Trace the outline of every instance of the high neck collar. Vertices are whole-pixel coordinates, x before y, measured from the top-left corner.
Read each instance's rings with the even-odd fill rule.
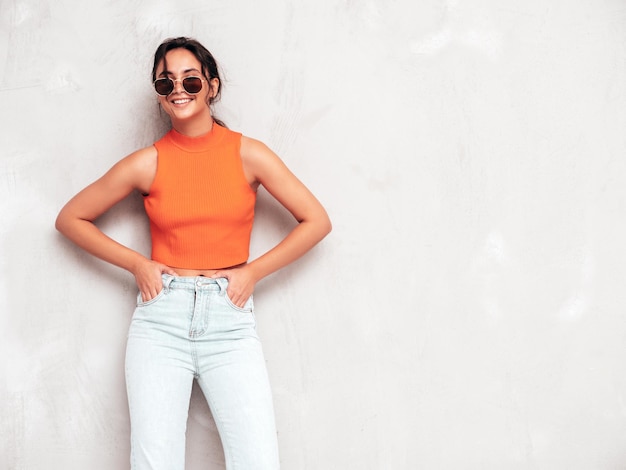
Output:
[[[212,128],[208,133],[195,137],[184,135],[172,128],[167,135],[175,145],[183,150],[190,152],[203,152],[215,146],[222,139],[224,128],[213,122]]]

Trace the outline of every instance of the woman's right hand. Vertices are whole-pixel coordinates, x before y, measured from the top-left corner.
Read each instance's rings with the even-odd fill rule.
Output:
[[[133,271],[138,289],[140,290],[143,302],[146,302],[156,297],[163,288],[162,277],[162,273],[178,276],[174,269],[168,266],[149,259],[146,259],[137,265]]]

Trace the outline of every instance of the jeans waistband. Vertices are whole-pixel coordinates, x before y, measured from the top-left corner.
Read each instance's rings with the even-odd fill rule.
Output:
[[[225,278],[212,278],[201,276],[174,276],[167,274],[162,274],[163,286],[165,290],[172,289],[182,289],[191,291],[195,291],[199,289],[210,290],[219,290],[220,293],[225,292],[228,285],[228,280]]]

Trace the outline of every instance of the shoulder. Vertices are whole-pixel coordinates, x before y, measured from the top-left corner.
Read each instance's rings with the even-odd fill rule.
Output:
[[[129,185],[140,190],[145,193],[149,188],[153,180],[156,173],[157,163],[157,149],[153,146],[149,146],[144,148],[137,150],[120,160],[109,172],[113,178],[124,180]]]
[[[242,135],[241,138],[241,157],[245,164],[257,165],[272,162],[281,162],[280,158],[265,144],[258,140]]]
[[[135,151],[125,157],[115,165],[124,170],[132,172],[141,172],[152,168],[156,165],[157,153],[155,146],[149,146]]]
[[[137,165],[144,165],[153,162],[157,157],[157,149],[153,144],[144,148],[137,150],[130,154],[125,158],[129,163]]]
[[[271,180],[278,179],[290,176],[290,172],[287,167],[278,155],[271,150],[267,145],[260,141],[246,136],[242,136],[241,141],[241,156],[246,172],[252,176],[254,180],[266,186]]]

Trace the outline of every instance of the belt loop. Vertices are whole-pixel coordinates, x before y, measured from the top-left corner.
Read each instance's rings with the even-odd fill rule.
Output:
[[[215,278],[215,280],[219,286],[220,288],[220,295],[224,295],[226,291],[228,283],[227,279],[225,278]]]
[[[169,291],[171,282],[174,280],[174,276],[164,273],[162,274],[163,288],[166,293]]]

